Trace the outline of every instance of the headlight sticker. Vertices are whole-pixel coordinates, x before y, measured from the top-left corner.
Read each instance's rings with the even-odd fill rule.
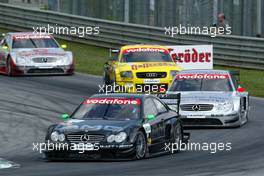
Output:
[[[143,123],[143,127],[147,135],[148,135],[148,137],[151,132],[151,125],[149,123],[145,123],[144,125]]]

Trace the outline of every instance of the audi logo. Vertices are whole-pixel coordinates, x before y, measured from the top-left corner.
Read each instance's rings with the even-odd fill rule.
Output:
[[[156,73],[146,73],[146,77],[151,78],[157,77],[158,74]]]

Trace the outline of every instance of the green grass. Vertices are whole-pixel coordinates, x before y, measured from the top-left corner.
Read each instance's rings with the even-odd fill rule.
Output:
[[[105,48],[103,48],[87,45],[74,42],[71,42],[60,40],[57,41],[61,44],[67,44],[68,48],[66,49],[73,52],[74,60],[75,58],[75,63],[76,71],[79,72],[92,74],[97,75],[102,75],[103,71],[103,65],[107,60],[109,56],[109,50]]]
[[[97,75],[102,75],[103,68],[103,64],[107,61],[108,57],[108,54],[109,50],[105,48],[102,48],[89,45],[66,41],[64,40],[58,40],[60,44],[67,44],[68,48],[66,49],[72,51],[75,59],[76,69],[77,72],[79,72]],[[252,96],[264,97],[264,71],[247,69],[243,69],[231,67],[216,66],[213,68],[217,69],[234,70],[238,70],[240,71],[241,85],[249,91]],[[4,30],[0,29],[0,32],[7,32],[7,30]]]
[[[240,83],[242,87],[246,88],[246,90],[251,94],[249,95],[260,97],[264,97],[264,71],[258,70],[244,69],[229,67],[218,66],[214,66],[215,69],[235,70],[241,71],[240,72]]]

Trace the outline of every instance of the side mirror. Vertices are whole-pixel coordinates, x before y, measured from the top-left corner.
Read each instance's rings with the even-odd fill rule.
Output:
[[[246,91],[245,88],[241,87],[238,87],[237,90],[237,92],[241,93]]]
[[[155,119],[155,115],[150,114],[148,115],[147,116],[147,120],[149,120],[150,121]]]
[[[60,119],[66,120],[70,118],[69,114],[65,113],[66,114],[62,114],[60,117]]]
[[[63,44],[62,43],[61,48],[66,49],[67,47],[67,45],[66,44]]]

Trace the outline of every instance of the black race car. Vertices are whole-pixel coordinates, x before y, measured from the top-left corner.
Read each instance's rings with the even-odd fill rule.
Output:
[[[177,112],[172,110],[157,97],[149,95],[123,94],[115,94],[101,95],[95,95],[83,101],[79,107],[70,116],[66,114],[62,116],[65,120],[63,123],[50,126],[46,136],[46,149],[44,153],[46,158],[50,160],[75,158],[80,159],[140,159],[151,156],[168,152],[170,150],[164,150],[166,143],[176,143],[179,147],[181,143],[188,141],[189,133],[183,133],[182,125]]]

